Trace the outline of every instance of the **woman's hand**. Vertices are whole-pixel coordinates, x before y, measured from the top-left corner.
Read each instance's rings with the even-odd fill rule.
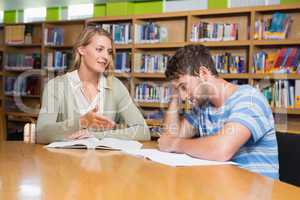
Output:
[[[75,140],[76,139],[83,139],[88,138],[93,136],[93,134],[89,133],[89,131],[85,129],[84,130],[80,130],[74,133],[71,133],[73,134],[67,136],[67,139]]]
[[[101,129],[113,129],[116,125],[114,121],[104,116],[97,114],[98,108],[99,107],[95,107],[95,108],[84,115],[80,118],[80,126],[83,128]]]

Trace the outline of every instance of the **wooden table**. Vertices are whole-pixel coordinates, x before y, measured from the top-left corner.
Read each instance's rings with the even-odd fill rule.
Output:
[[[39,145],[26,144],[19,142],[2,142],[0,145],[0,200],[26,199],[31,200],[101,200],[120,199],[124,200],[143,199],[169,199],[174,200],[178,199],[189,200],[195,199],[199,200],[203,199],[208,200],[212,199],[221,200],[240,200],[261,199],[265,200],[278,199],[300,199],[300,190],[299,188],[252,173],[234,166],[227,165],[221,166],[189,167],[171,167],[155,163],[145,159],[125,155],[117,151],[103,151],[64,149],[46,149]],[[154,144],[146,144],[148,147]]]

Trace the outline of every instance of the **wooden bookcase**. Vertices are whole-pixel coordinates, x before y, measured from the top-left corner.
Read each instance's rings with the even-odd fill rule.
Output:
[[[0,40],[2,38],[1,49],[4,53],[4,55],[18,53],[27,54],[38,53],[40,56],[40,63],[32,69],[9,69],[4,66],[1,68],[0,76],[1,82],[0,84],[1,88],[0,99],[1,97],[1,104],[0,113],[4,128],[1,126],[2,136],[3,140],[10,139],[21,139],[21,136],[11,136],[8,132],[9,126],[14,125],[21,130],[25,123],[30,122],[34,122],[36,121],[41,104],[41,97],[44,85],[46,81],[52,78],[59,73],[63,73],[60,70],[50,69],[45,68],[44,63],[45,56],[48,52],[63,51],[68,51],[72,52],[74,41],[85,25],[85,20],[74,20],[70,21],[48,22],[21,23],[11,24],[4,24],[4,27],[0,29]],[[38,88],[39,93],[35,94],[18,95],[5,94],[5,79],[11,77],[18,77],[27,73],[29,77],[33,76],[38,77],[39,81],[34,87]],[[20,25],[30,26],[33,30],[32,32],[31,43],[27,44],[24,43],[14,44],[4,42],[6,37],[5,32],[5,28],[9,26],[18,26]],[[46,45],[44,42],[45,30],[50,27],[55,27],[62,28],[64,32],[64,43],[58,46],[54,45]],[[18,101],[18,98],[27,108],[27,110],[19,109],[16,105]],[[2,63],[5,65],[5,62]]]
[[[141,24],[147,22],[154,22],[168,29],[168,41],[164,42],[151,44],[147,43],[133,43],[131,47],[132,59],[131,73],[117,73],[116,76],[130,79],[131,87],[131,94],[134,98],[134,86],[139,83],[144,81],[157,82],[165,81],[165,74],[155,73],[141,73],[135,72],[135,55],[139,53],[155,54],[156,53],[165,53],[172,55],[178,48],[188,44],[203,44],[210,47],[212,55],[221,53],[225,51],[236,55],[245,57],[245,61],[247,68],[247,72],[238,74],[220,74],[224,79],[233,80],[240,80],[252,85],[257,80],[266,79],[271,81],[282,79],[296,80],[300,79],[300,75],[296,74],[253,74],[253,62],[252,55],[261,49],[273,51],[277,48],[288,46],[295,46],[299,47],[300,43],[299,36],[299,24],[300,4],[294,4],[292,5],[284,5],[263,7],[238,8],[228,9],[206,10],[186,12],[169,13],[150,15],[143,15],[128,17],[125,19],[135,24]],[[254,24],[257,19],[268,17],[276,11],[280,11],[291,15],[293,22],[287,39],[283,40],[254,40],[253,36],[254,32]],[[191,37],[192,25],[200,22],[227,23],[237,23],[239,26],[239,32],[238,39],[234,41],[194,42],[190,40]],[[292,108],[273,108],[275,119],[279,118],[281,122],[283,117],[287,119],[283,123],[287,122],[287,126],[284,124],[277,124],[277,132],[300,133],[300,126],[295,123],[299,118],[300,110]],[[103,18],[99,18],[87,20],[87,24],[92,23],[120,23],[125,18],[109,17]],[[168,104],[152,103],[137,103],[143,110],[160,109],[165,109]],[[156,126],[160,125],[162,121],[149,120],[147,124]]]
[[[81,30],[85,25],[104,24],[113,24],[128,23],[132,24],[132,42],[125,44],[115,44],[116,52],[129,52],[131,56],[131,72],[125,73],[114,73],[114,75],[123,81],[128,87],[133,99],[135,96],[135,85],[142,82],[167,83],[163,73],[141,73],[135,71],[137,59],[135,60],[138,54],[150,54],[148,55],[162,54],[173,55],[176,50],[181,47],[188,44],[204,44],[210,48],[212,55],[228,52],[236,55],[245,57],[246,68],[246,73],[234,74],[220,74],[221,77],[228,80],[238,80],[252,85],[259,80],[268,80],[272,82],[275,80],[300,80],[300,74],[266,74],[262,73],[258,74],[253,73],[253,54],[261,50],[270,51],[283,47],[300,47],[300,41],[299,26],[300,24],[300,3],[286,5],[223,9],[194,11],[145,15],[138,15],[122,17],[101,17],[85,20],[34,23],[38,28],[33,45],[18,45],[17,47],[10,45],[4,45],[3,49],[4,54],[11,51],[21,50],[26,52],[37,51],[41,51],[42,64],[41,68],[43,81],[54,77],[57,73],[50,70],[44,70],[43,66],[44,60],[48,52],[61,51],[72,51],[73,43]],[[256,20],[265,18],[277,11],[287,13],[292,16],[293,22],[287,39],[281,40],[255,40],[253,36],[254,34],[254,25]],[[225,23],[237,23],[239,27],[238,39],[233,41],[191,42],[192,25],[200,22]],[[162,42],[152,43],[146,43],[136,42],[135,37],[135,25],[140,25],[148,22],[153,22],[167,29],[168,34],[168,38]],[[300,125],[296,124],[300,117],[300,109],[288,108],[273,108],[275,119],[282,123],[276,123],[278,132],[291,133],[300,133]],[[58,27],[64,29],[64,44],[59,46],[47,45],[44,44],[44,32],[46,28],[51,28]],[[154,103],[136,102],[139,107],[145,111],[158,110],[167,108],[167,104]],[[27,121],[37,116],[37,113],[10,112],[4,111],[6,121],[8,115],[19,116],[21,120],[27,117]],[[17,72],[1,72],[0,77],[2,76],[2,95],[4,86],[3,78],[13,75]],[[40,105],[40,98],[30,96],[25,98],[37,103],[34,105]],[[161,125],[161,121],[157,120],[149,120],[148,124],[152,126],[157,126]],[[2,108],[9,97],[4,96],[2,102]],[[2,29],[0,27],[0,38]],[[43,84],[40,85],[42,90]]]
[[[4,120],[4,112],[3,105],[4,105],[3,101],[4,97],[3,92],[4,87],[3,86],[3,75],[4,77],[3,68],[3,59],[4,41],[4,28],[2,24],[0,26],[0,141],[4,140],[4,123],[5,125],[3,118]]]

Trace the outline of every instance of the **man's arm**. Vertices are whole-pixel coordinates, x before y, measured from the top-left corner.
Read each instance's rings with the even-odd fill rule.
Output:
[[[241,147],[244,144],[250,139],[251,135],[249,129],[242,125],[238,123],[234,122],[230,122],[225,125],[221,131],[215,135],[193,139],[180,138],[167,135],[162,136],[159,140],[159,148],[164,151],[174,152],[181,153],[185,153],[198,158],[211,160],[222,161],[227,161],[231,159],[234,155]]]
[[[164,132],[171,134],[178,137],[185,138],[190,138],[194,136],[195,134],[195,130],[193,126],[184,118],[181,119],[179,115],[180,104],[179,103],[179,96],[176,94],[174,94],[171,99],[168,109],[165,115],[164,122]]]

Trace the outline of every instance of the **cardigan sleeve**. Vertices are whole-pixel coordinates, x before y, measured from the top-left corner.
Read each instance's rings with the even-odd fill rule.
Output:
[[[150,140],[150,132],[148,127],[140,111],[136,106],[133,101],[127,89],[119,79],[113,77],[112,89],[113,95],[117,102],[117,113],[121,115],[128,127],[126,128],[106,131],[100,132],[94,132],[97,138],[111,137],[123,139],[139,140],[142,141]]]
[[[64,99],[64,93],[65,83],[60,76],[55,78],[49,81],[46,85],[43,92],[42,103],[37,122],[37,134],[36,139],[37,137],[37,143],[43,143],[43,144],[52,142],[56,140],[60,140],[64,139],[67,135],[75,132],[79,130],[79,123],[80,115],[74,113],[74,116],[70,119],[62,121],[58,121],[59,116],[62,108],[65,103],[63,97]]]

